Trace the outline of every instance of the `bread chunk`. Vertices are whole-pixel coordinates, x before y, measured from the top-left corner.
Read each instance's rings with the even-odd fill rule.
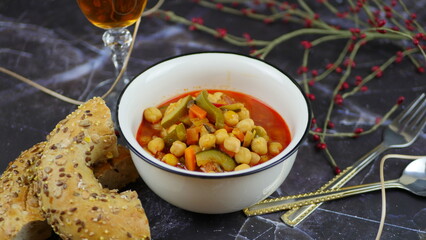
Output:
[[[9,164],[7,168],[0,178],[0,239],[8,240],[12,239],[17,240],[43,240],[51,237],[52,228],[47,222],[39,204],[39,200],[35,191],[38,187],[38,182],[36,176],[36,170],[39,166],[40,160],[47,145],[47,142],[42,142],[21,153],[19,157]],[[119,189],[138,179],[139,176],[130,156],[129,150],[123,146],[118,145],[118,152],[114,149],[109,149],[104,156],[85,162],[87,166],[93,164],[92,168],[95,176],[102,186],[110,189]],[[54,132],[60,129],[65,130],[61,127],[68,121],[66,119],[58,124],[48,138],[50,139]],[[113,190],[112,192],[117,192],[117,190]],[[49,148],[56,148],[51,146]]]
[[[93,163],[106,162],[110,158],[118,155],[117,142],[109,109],[101,98],[95,98],[82,105],[65,119],[50,135],[42,156],[37,164],[37,192],[42,210],[48,222],[59,236],[64,239],[150,239],[150,231],[147,217],[136,192],[130,191],[119,193],[115,190],[110,190],[102,187],[89,166]]]

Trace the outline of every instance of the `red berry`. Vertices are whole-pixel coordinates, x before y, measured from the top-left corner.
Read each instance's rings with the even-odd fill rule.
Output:
[[[269,18],[266,18],[262,21],[266,24],[269,24],[273,22],[273,19]]]
[[[315,141],[319,141],[320,139],[319,135],[315,134],[314,134],[312,138],[314,142]]]
[[[221,3],[217,3],[216,6],[216,8],[220,10],[223,9],[224,5]]]
[[[355,134],[359,134],[365,131],[364,130],[363,128],[356,128],[354,132]]]
[[[379,78],[383,76],[383,72],[379,66],[373,66],[371,69],[372,71],[376,73],[376,77]]]
[[[419,44],[419,40],[415,38],[413,39],[412,40],[412,41],[414,45],[418,45]]]
[[[216,29],[217,35],[217,37],[222,38],[226,36],[227,34],[227,30],[223,28],[218,28]]]
[[[334,99],[335,104],[340,105],[344,104],[343,103],[343,99],[341,95],[339,94],[337,94]]]
[[[253,40],[253,39],[249,33],[243,33],[243,37],[248,41],[249,41],[249,42]]]
[[[312,20],[308,18],[306,18],[305,21],[305,27],[307,28],[311,28],[312,26]]]
[[[341,170],[337,165],[334,170],[335,174],[337,175],[341,173]]]
[[[343,82],[340,88],[340,90],[345,90],[349,88],[349,84],[347,82]]]
[[[326,68],[327,70],[333,68],[334,66],[334,64],[330,63],[329,62],[326,66]]]
[[[397,100],[397,104],[399,105],[403,103],[405,99],[405,97],[404,96],[400,96]]]
[[[323,131],[322,128],[318,127],[314,129],[314,131],[319,133]]]
[[[308,72],[309,69],[305,66],[300,66],[297,71],[298,74],[302,74]]]
[[[320,144],[319,142],[316,146],[317,149],[322,150],[326,149],[327,147],[326,143],[322,142]]]
[[[363,128],[356,128],[354,131],[355,136],[353,137],[356,138],[360,135],[358,134],[360,134],[365,131],[364,130]]]
[[[312,43],[308,41],[301,41],[300,44],[306,49],[308,49],[312,47]]]

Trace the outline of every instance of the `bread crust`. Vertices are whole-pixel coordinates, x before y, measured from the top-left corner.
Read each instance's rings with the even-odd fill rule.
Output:
[[[23,152],[20,155],[15,161],[11,162],[0,178],[0,239],[8,240],[9,239],[33,239],[35,240],[48,238],[51,234],[51,229],[44,220],[44,218],[40,210],[38,200],[35,195],[33,187],[34,173],[34,164],[41,156],[46,143],[42,142]]]
[[[95,98],[82,105],[59,124],[50,134],[42,156],[37,166],[37,192],[42,210],[48,222],[56,233],[63,239],[150,239],[150,231],[147,217],[136,192],[130,191],[119,193],[115,190],[111,190],[102,188],[89,167],[94,162],[106,162],[108,158],[117,155],[117,142],[109,109],[101,98]]]

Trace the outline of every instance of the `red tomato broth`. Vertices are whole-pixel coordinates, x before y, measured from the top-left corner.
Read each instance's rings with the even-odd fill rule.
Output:
[[[273,109],[265,103],[247,94],[228,90],[210,90],[209,88],[208,93],[222,92],[232,98],[237,102],[241,102],[249,110],[251,118],[257,126],[262,126],[266,131],[271,140],[282,144],[284,150],[289,144],[291,140],[291,133],[284,119]],[[147,142],[144,142],[143,137],[150,137],[159,135],[161,131],[153,129],[153,124],[143,119],[138,130],[136,138],[138,142],[142,147],[146,147]],[[203,90],[192,91],[184,93],[172,98],[156,106],[159,108],[163,108],[172,103],[188,95],[195,97]],[[185,168],[184,165],[180,164],[175,167]],[[269,158],[275,157],[267,153]],[[217,148],[221,148],[218,145]],[[201,171],[198,168],[197,171]],[[262,162],[257,163],[261,164]]]

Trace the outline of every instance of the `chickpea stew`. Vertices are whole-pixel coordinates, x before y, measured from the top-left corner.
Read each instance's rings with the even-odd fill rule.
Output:
[[[270,107],[251,96],[237,92],[225,90],[205,90],[186,93],[170,100],[156,107],[150,107],[144,110],[142,122],[138,130],[137,137],[139,144],[155,157],[167,164],[192,171],[213,172],[224,172],[241,170],[249,168],[269,160],[281,152],[291,142],[291,136],[287,125],[282,117]]]

